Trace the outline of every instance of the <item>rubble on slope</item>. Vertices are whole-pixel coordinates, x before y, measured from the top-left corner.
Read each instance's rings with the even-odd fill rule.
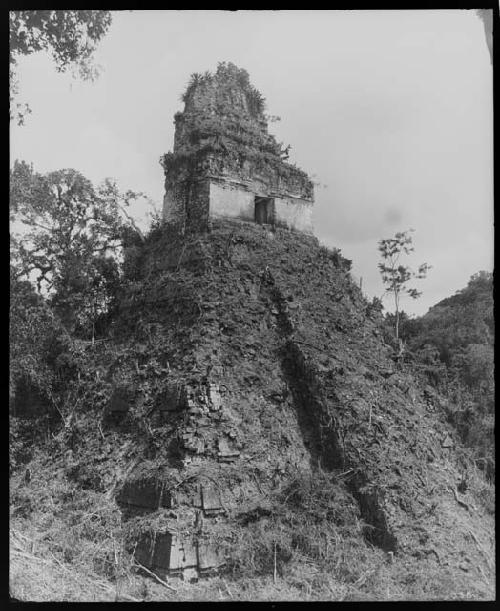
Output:
[[[351,281],[348,263],[336,252],[321,248],[312,237],[235,221],[218,221],[207,234],[176,234],[160,230],[145,244],[135,279],[124,288],[120,311],[108,344],[93,349],[93,364],[106,370],[101,383],[109,402],[104,407],[86,406],[94,414],[83,434],[73,436],[73,452],[99,476],[102,487],[120,503],[128,550],[148,569],[164,577],[170,574],[205,576],[213,571],[272,570],[273,552],[278,572],[285,574],[295,554],[314,554],[326,559],[330,553],[314,546],[304,531],[306,519],[313,537],[359,536],[402,566],[414,559],[432,564],[433,571],[442,575],[464,563],[457,538],[468,536],[470,528],[485,549],[489,544],[484,513],[467,492],[455,499],[454,491],[460,476],[460,445],[439,406],[440,399],[425,390],[411,372],[392,362],[390,348],[382,343],[359,288]],[[308,475],[329,490],[325,508],[317,501],[314,512],[303,498],[297,502],[297,480]],[[463,579],[470,586],[494,570],[472,545]],[[242,543],[257,546],[254,556],[241,550]]]

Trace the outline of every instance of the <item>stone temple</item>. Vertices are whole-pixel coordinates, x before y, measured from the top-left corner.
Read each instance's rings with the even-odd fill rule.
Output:
[[[264,114],[264,100],[259,92],[250,84],[247,72],[230,63],[219,63],[216,73],[194,74],[183,97],[184,110],[175,114],[175,133],[173,150],[162,157],[161,162],[165,172],[165,192],[163,210],[163,218],[166,223],[180,225],[184,230],[207,231],[212,218],[230,218],[282,227],[312,235],[313,184],[306,173],[286,161],[287,151],[268,131],[267,121]]]

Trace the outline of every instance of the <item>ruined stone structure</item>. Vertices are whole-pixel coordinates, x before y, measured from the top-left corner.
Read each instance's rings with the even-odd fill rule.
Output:
[[[163,218],[168,224],[179,224],[191,230],[207,230],[211,218],[224,217],[280,226],[311,234],[312,228],[313,184],[305,172],[284,161],[288,152],[268,132],[267,121],[264,115],[264,100],[258,91],[250,84],[247,73],[232,64],[220,63],[215,74],[194,75],[183,97],[185,109],[175,115],[174,151],[163,156],[162,161],[166,176]]]

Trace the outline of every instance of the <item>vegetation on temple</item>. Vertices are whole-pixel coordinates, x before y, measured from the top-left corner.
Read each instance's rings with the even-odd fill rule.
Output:
[[[215,74],[213,74],[207,71],[202,74],[198,73],[193,73],[190,78],[186,91],[181,96],[182,101],[187,104],[196,88],[200,86],[215,82],[219,85],[224,82],[230,84],[236,84],[240,90],[244,93],[251,116],[255,118],[262,117],[266,106],[265,99],[262,95],[250,82],[249,74],[246,70],[239,68],[234,64],[230,62],[219,62]]]
[[[313,238],[278,231],[271,241],[262,227],[220,221],[210,234],[181,236],[165,228],[155,227],[144,241],[130,230],[124,238],[125,256],[118,263],[119,279],[112,292],[119,304],[95,343],[61,320],[53,304],[27,282],[13,279],[11,309],[12,402],[16,409],[11,428],[11,468],[14,483],[12,518],[15,532],[45,532],[39,548],[80,574],[80,583],[102,578],[135,598],[185,597],[226,583],[234,597],[273,595],[300,598],[419,597],[445,597],[474,588],[475,596],[484,596],[475,573],[454,572],[455,554],[474,554],[475,547],[463,549],[461,541],[438,541],[446,535],[437,522],[437,504],[455,502],[447,484],[461,484],[459,502],[476,501],[476,521],[493,508],[491,487],[480,479],[458,446],[453,453],[430,440],[453,432],[446,420],[453,397],[439,390],[440,376],[433,378],[424,357],[393,364],[391,348],[379,341],[384,327],[349,276],[349,263],[338,252],[317,246]],[[183,522],[182,510],[173,509],[176,518],[156,512],[124,521],[114,499],[130,466],[137,463],[148,476],[164,474],[170,485],[191,494],[197,480],[189,480],[189,467],[181,464],[183,453],[179,440],[189,427],[182,414],[166,421],[161,418],[162,397],[172,379],[195,385],[213,359],[224,359],[224,379],[231,392],[228,404],[241,421],[231,432],[252,448],[247,462],[222,470],[209,454],[196,473],[214,479],[229,491],[249,486],[248,507],[232,510],[227,519],[219,521],[214,536],[230,550],[225,574],[204,584],[184,584],[181,592],[169,593],[149,578],[139,578],[132,554],[138,532],[159,527],[163,519]],[[405,537],[415,537],[414,556],[398,551],[390,564],[379,533],[389,528],[380,517],[375,480],[386,498],[401,499],[397,511],[406,516]],[[480,274],[464,292],[444,302],[448,321],[453,321],[455,342],[491,338],[480,323],[462,333],[451,311],[458,303],[470,313],[479,302],[491,331],[487,278]],[[314,420],[322,400],[335,405],[337,455],[326,445]],[[130,406],[119,423],[107,415],[116,385],[128,385]],[[444,570],[429,550],[446,555],[448,583],[443,582]],[[288,454],[297,458],[300,468],[280,466]],[[469,369],[470,382],[481,386],[477,368]],[[214,429],[205,428],[206,452]],[[401,334],[406,338],[407,322],[403,315]],[[469,512],[458,505],[462,522]],[[361,479],[362,470],[369,470],[370,479]],[[417,568],[423,580],[413,579]]]
[[[184,171],[190,176],[201,176],[208,172],[229,172],[235,175],[245,176],[249,169],[265,175],[279,176],[283,180],[299,184],[312,196],[312,185],[306,173],[293,164],[287,163],[290,147],[278,142],[275,137],[267,133],[267,123],[264,113],[264,97],[250,84],[248,72],[230,63],[220,63],[215,74],[208,73],[192,75],[187,89],[182,98],[185,103],[185,110],[175,115],[176,129],[182,133],[173,151],[162,156],[160,162],[167,176],[175,176]],[[246,103],[234,102],[232,96],[235,88],[244,95]],[[197,103],[194,98],[197,91],[202,99]],[[213,94],[204,94],[213,90]]]

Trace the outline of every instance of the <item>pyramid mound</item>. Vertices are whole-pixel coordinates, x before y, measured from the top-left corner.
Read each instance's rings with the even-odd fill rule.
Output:
[[[304,171],[287,162],[289,150],[269,134],[262,95],[250,84],[248,73],[232,64],[220,63],[215,74],[194,75],[183,97],[184,110],[176,114],[174,148],[160,160],[165,172],[164,223],[143,240],[128,234],[117,305],[109,307],[100,340],[84,341],[60,333],[51,342],[48,359],[55,381],[51,398],[39,396],[29,387],[18,393],[19,415],[12,449],[20,466],[12,480],[14,516],[30,534],[30,557],[14,530],[19,559],[33,558],[33,548],[51,536],[69,565],[78,555],[115,581],[113,593],[117,601],[124,575],[131,579],[132,560],[157,581],[159,600],[171,599],[164,580],[178,577],[190,584],[177,590],[177,599],[221,598],[221,588],[233,599],[478,599],[494,597],[494,524],[478,473],[447,419],[448,403],[413,365],[395,360],[393,349],[383,341],[378,311],[368,303],[350,275],[350,263],[337,251],[320,246],[312,231],[313,183]],[[143,581],[137,588],[142,599],[153,589]],[[37,564],[35,582],[47,583]],[[85,590],[83,572],[74,581]]]
[[[304,559],[338,563],[341,548],[362,566],[371,560],[407,579],[417,570],[434,576],[417,583],[430,597],[443,596],[442,581],[464,596],[487,597],[494,569],[487,555],[493,544],[493,523],[471,490],[457,492],[463,469],[460,444],[444,416],[443,398],[391,358],[391,349],[383,342],[366,300],[349,275],[350,262],[309,236],[239,221],[219,220],[208,234],[179,234],[168,228],[158,229],[126,262],[129,278],[110,340],[91,351],[100,400],[95,402],[72,450],[83,468],[73,473],[76,482],[87,482],[90,472],[102,491],[114,495],[122,513],[127,545],[141,564],[164,579],[170,575],[203,576],[221,572],[236,579],[244,575],[288,575],[304,569]],[[95,428],[95,418],[102,419],[102,434]],[[412,598],[410,581],[403,594]]]

